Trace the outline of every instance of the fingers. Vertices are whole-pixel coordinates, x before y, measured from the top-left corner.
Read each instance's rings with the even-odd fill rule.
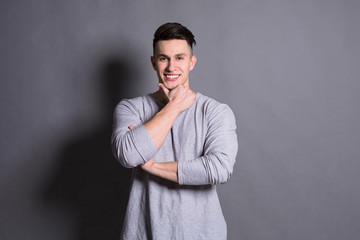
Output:
[[[162,91],[162,92],[165,96],[169,102],[173,103],[173,105],[179,106],[179,109],[181,109],[181,112],[184,111],[190,107],[195,100],[195,95],[193,91],[187,86],[181,84],[170,90],[166,88],[164,84],[162,83],[157,84]]]
[[[128,128],[131,130],[135,129],[137,127],[133,125],[130,125]]]
[[[162,90],[165,94],[167,96],[168,96],[170,91],[161,83],[158,84],[158,85]]]
[[[154,159],[153,159],[149,160],[149,161],[145,163],[140,165],[140,167],[144,170],[149,172],[150,170],[150,169],[155,162]]]

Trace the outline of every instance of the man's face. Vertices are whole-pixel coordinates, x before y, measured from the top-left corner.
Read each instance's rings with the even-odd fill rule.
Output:
[[[165,40],[159,41],[156,45],[154,54],[151,58],[152,64],[154,69],[157,73],[160,83],[163,83],[166,88],[170,90],[173,89],[181,84],[189,87],[189,73],[194,67],[196,62],[196,58],[193,54],[192,56],[191,47],[187,44],[186,40],[180,40],[177,39],[173,40]]]

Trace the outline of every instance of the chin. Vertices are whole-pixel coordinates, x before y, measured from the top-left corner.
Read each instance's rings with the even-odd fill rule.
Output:
[[[178,83],[172,82],[168,83],[170,82],[163,82],[164,86],[168,89],[171,90],[175,88],[180,84]]]

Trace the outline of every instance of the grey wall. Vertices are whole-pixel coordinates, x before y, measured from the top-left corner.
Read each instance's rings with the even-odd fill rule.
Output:
[[[219,186],[219,195],[228,224],[229,239],[256,240],[319,240],[360,240],[360,104],[360,2],[356,0],[321,0],[287,1],[283,0],[181,1],[157,1],[153,0],[119,1],[114,0],[100,1],[5,1],[0,2],[0,109],[1,113],[0,190],[0,238],[4,240],[21,239],[88,239],[118,239],[128,194],[129,171],[120,167],[111,155],[109,142],[113,107],[119,99],[145,94],[156,89],[156,76],[150,64],[152,34],[159,25],[168,21],[178,21],[189,27],[194,33],[198,42],[195,52],[198,58],[198,63],[190,78],[192,88],[231,106],[237,117],[239,143],[239,152],[233,176],[227,184]]]

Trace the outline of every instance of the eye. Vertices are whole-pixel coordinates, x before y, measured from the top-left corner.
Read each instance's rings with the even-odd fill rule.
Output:
[[[181,57],[177,57],[177,60],[183,60],[185,58]]]
[[[162,61],[166,61],[166,58],[165,57],[161,57],[160,56],[159,61],[164,62]]]

